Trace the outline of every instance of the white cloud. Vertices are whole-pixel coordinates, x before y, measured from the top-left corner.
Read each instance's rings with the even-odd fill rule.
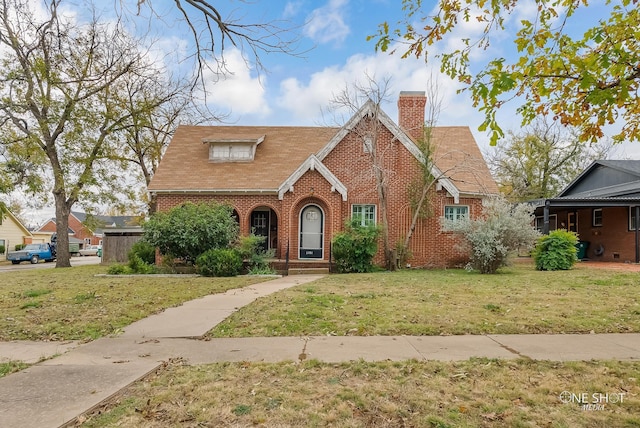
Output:
[[[392,98],[383,104],[383,109],[395,121],[397,117],[397,96],[401,90],[426,90],[432,71],[423,61],[411,58],[401,59],[400,55],[389,55],[382,52],[372,55],[358,54],[350,57],[344,65],[328,67],[309,76],[307,82],[293,77],[280,83],[280,94],[277,100],[278,107],[288,111],[290,123],[311,125],[318,124],[332,124],[322,117],[321,111],[330,107],[331,100],[346,87],[351,87],[355,83],[366,84],[367,75],[380,82],[391,75],[389,94]],[[476,114],[466,96],[456,94],[458,84],[446,77],[433,72],[438,84],[438,95],[443,98],[442,111],[440,117],[443,124],[470,125],[469,116]]]
[[[247,114],[268,115],[270,110],[265,97],[265,90],[264,86],[266,77],[253,77],[244,60],[240,51],[236,49],[225,50],[225,59],[228,72],[223,75],[219,76],[210,71],[205,72],[204,77],[208,91],[207,100],[217,110],[229,111],[232,116]]]
[[[302,1],[289,1],[285,6],[282,16],[286,19],[291,18],[297,15],[301,9],[302,5]]]
[[[304,28],[305,35],[309,37],[318,43],[340,42],[344,41],[350,32],[350,28],[344,21],[345,8],[348,2],[347,0],[331,0],[324,6],[313,10],[307,18],[308,23]]]

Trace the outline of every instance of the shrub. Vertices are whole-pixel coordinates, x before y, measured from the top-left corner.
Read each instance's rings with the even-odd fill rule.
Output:
[[[138,257],[145,263],[150,265],[154,265],[155,263],[156,248],[152,245],[144,240],[140,240],[134,244],[128,254],[128,259],[130,262],[133,255]]]
[[[196,269],[198,273],[204,276],[209,276],[226,277],[238,275],[242,268],[242,259],[237,250],[217,248],[209,250],[198,257],[196,261]]]
[[[107,270],[107,274],[111,275],[115,275],[130,274],[132,273],[130,268],[128,266],[120,264],[112,264]]]
[[[248,273],[252,275],[267,274],[272,274],[276,272],[269,266],[269,264],[266,259],[274,257],[274,251],[272,250],[265,251],[263,247],[266,237],[262,236],[257,236],[252,234],[247,236],[241,236],[238,241],[235,247],[242,259],[248,263]]]
[[[560,229],[539,238],[536,246],[532,253],[535,261],[536,269],[549,271],[558,270],[568,270],[574,265],[577,260],[577,247],[578,239],[575,233]]]
[[[359,218],[348,220],[345,224],[345,231],[336,234],[332,242],[332,250],[338,272],[344,273],[353,272],[369,272],[373,270],[373,265],[372,261],[377,251],[377,241],[380,231],[378,227],[372,225],[368,226],[362,226]]]
[[[503,198],[499,197],[486,201],[483,207],[483,215],[474,221],[468,218],[455,221],[443,219],[443,230],[461,234],[466,240],[471,250],[470,262],[472,267],[482,273],[494,273],[501,267],[507,265],[509,253],[523,247],[532,248],[540,234],[532,226],[533,219],[530,206],[522,203],[514,207]]]
[[[0,255],[4,255],[6,250],[5,246],[4,245],[0,245]]]
[[[14,248],[15,251],[19,251],[23,249],[26,246],[23,244],[16,244]]]
[[[213,203],[204,203],[198,204],[186,203],[167,212],[155,213],[144,226],[144,240],[159,249],[163,255],[181,259],[187,262],[193,262],[200,255],[211,249],[220,248],[228,248],[230,244],[237,240],[239,229],[238,223],[232,216],[232,210],[230,206]]]
[[[157,272],[155,265],[146,263],[138,254],[134,253],[129,253],[129,257],[128,266],[132,273],[141,274],[152,274]]]

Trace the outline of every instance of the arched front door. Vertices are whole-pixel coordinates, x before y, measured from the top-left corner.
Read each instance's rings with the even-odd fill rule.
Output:
[[[316,205],[307,205],[301,210],[300,217],[300,238],[299,257],[302,259],[323,259],[323,226],[324,220],[322,210]]]

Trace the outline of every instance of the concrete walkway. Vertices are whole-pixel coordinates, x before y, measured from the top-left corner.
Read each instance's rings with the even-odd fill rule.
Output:
[[[271,362],[313,359],[328,362],[338,362],[362,359],[366,361],[399,360],[465,360],[472,357],[511,358],[526,357],[534,359],[563,361],[599,359],[640,360],[640,334],[548,335],[503,335],[415,337],[404,336],[388,337],[297,337],[196,340],[234,311],[258,298],[283,289],[318,279],[318,274],[286,277],[191,301],[130,325],[123,334],[115,338],[104,338],[82,345],[75,342],[40,344],[16,342],[0,343],[0,361],[8,359],[36,362],[54,355],[63,354],[39,363],[23,371],[0,379],[0,427],[59,427],[74,421],[78,416],[92,409],[130,384],[156,370],[171,358],[183,358],[192,364],[228,361],[258,361]]]

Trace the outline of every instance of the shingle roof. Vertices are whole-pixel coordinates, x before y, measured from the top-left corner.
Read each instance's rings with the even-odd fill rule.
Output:
[[[338,128],[314,127],[204,126],[179,126],[175,133],[159,166],[149,186],[149,191],[180,191],[221,189],[242,191],[259,190],[276,191],[279,185],[307,159],[309,155],[321,149],[336,132]],[[264,135],[264,141],[257,146],[254,160],[250,162],[209,162],[209,144],[203,144],[203,140],[257,138]]]
[[[340,129],[325,127],[272,127],[250,126],[179,126],[149,186],[149,191],[154,192],[160,191],[179,192],[226,190],[232,192],[273,192],[312,154],[316,154],[323,149]],[[468,127],[438,127],[434,129],[435,160],[437,165],[462,193],[498,193],[497,186]],[[256,139],[264,135],[264,140],[257,147],[254,160],[250,162],[209,162],[209,145],[202,142],[219,140],[236,141],[243,139]]]
[[[448,126],[446,127],[435,127],[432,132],[432,138],[435,148],[433,158],[438,167],[453,183],[462,193],[498,194],[498,188],[493,178],[478,146],[469,128],[465,126]]]

